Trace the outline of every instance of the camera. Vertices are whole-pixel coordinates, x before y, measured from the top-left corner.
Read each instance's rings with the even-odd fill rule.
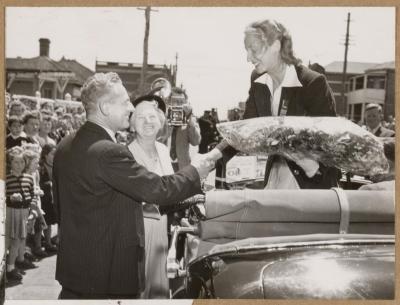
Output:
[[[187,103],[187,101],[186,97],[183,92],[181,93],[174,90],[171,95],[168,101],[167,110],[167,118],[169,125],[174,126],[183,126],[187,124],[187,118],[185,113],[183,109],[183,105]]]
[[[150,89],[151,89],[150,94],[155,94],[163,98],[166,104],[167,108],[166,114],[167,118],[167,121],[170,126],[185,126],[187,123],[187,117],[185,112],[183,109],[183,105],[187,104],[187,96],[184,90],[180,88],[176,87],[172,88],[170,83],[167,79],[163,78],[156,78],[152,83]]]

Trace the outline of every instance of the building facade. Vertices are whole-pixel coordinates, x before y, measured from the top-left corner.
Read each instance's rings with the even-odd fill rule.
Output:
[[[385,121],[389,115],[395,116],[395,62],[389,62],[376,65],[366,70],[363,74],[351,77],[349,80],[349,89],[347,95],[347,109],[348,117],[354,121],[359,122],[359,121],[364,122],[364,114],[365,106],[370,103],[376,103],[382,106]]]
[[[142,64],[132,63],[106,62],[104,61],[96,61],[96,73],[101,72],[105,73],[110,72],[116,72],[122,80],[123,84],[129,93],[132,98],[140,94],[139,90],[142,66]],[[150,91],[150,86],[153,81],[158,78],[165,78],[171,83],[172,87],[176,87],[176,74],[177,70],[176,65],[172,66],[147,64],[147,69],[145,81],[145,92]]]
[[[336,103],[336,111],[339,116],[349,117],[350,112],[349,111],[347,96],[350,86],[350,79],[359,75],[362,75],[368,69],[373,67],[377,65],[377,63],[353,62],[347,62],[344,99],[342,97],[343,83],[342,84],[343,76],[343,62],[339,61],[336,61],[329,64],[324,67],[325,71],[325,75],[327,79],[329,84],[332,89]]]
[[[23,58],[19,57],[13,58],[6,58],[6,91],[11,94],[35,96],[38,91],[43,98],[59,99],[63,99],[67,93],[72,96],[72,100],[80,100],[80,89],[85,80],[95,73],[75,60],[69,60],[63,57],[60,61],[56,61],[50,58],[50,40],[42,37],[39,41],[39,56],[32,58]]]

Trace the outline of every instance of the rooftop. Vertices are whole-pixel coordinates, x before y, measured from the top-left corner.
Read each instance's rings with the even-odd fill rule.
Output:
[[[386,70],[390,69],[394,70],[395,68],[395,61],[390,61],[392,62],[385,62],[372,67],[366,70],[369,70],[367,71],[380,70]]]
[[[15,58],[6,58],[6,69],[9,71],[13,71],[36,72],[70,72],[70,70],[66,68],[62,65],[46,56],[40,56],[32,58],[23,58],[19,57]]]
[[[67,59],[63,57],[62,58],[58,63],[57,61],[57,63],[70,71],[75,73],[75,77],[72,81],[78,82],[79,84],[83,84],[86,80],[86,79],[94,74],[94,72],[85,66],[81,64],[74,59]]]
[[[347,66],[346,71],[347,74],[362,74],[367,70],[372,68],[372,67],[380,65],[379,63],[359,62],[347,62]],[[343,66],[344,62],[342,61],[334,61],[324,67],[327,74],[328,73],[342,73],[343,71]]]

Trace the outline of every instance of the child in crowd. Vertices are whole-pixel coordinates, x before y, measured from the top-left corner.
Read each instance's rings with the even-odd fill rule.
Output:
[[[9,117],[7,124],[7,126],[10,132],[7,136],[6,139],[6,149],[9,149],[15,146],[21,146],[24,144],[28,142],[26,135],[23,131],[23,129],[22,118],[14,115],[14,116]]]
[[[46,257],[47,253],[42,249],[42,243],[41,241],[43,230],[47,228],[47,227],[41,206],[41,201],[40,197],[43,196],[43,192],[40,188],[39,163],[41,148],[36,144],[29,144],[22,147],[25,149],[24,154],[24,158],[26,163],[26,167],[25,172],[33,177],[34,187],[34,195],[31,206],[33,211],[37,217],[34,223],[33,247],[32,252],[36,257]]]
[[[27,138],[29,143],[39,144],[38,139],[38,135],[40,123],[40,113],[37,111],[33,111],[26,113],[23,119],[24,129]]]
[[[26,112],[26,108],[24,104],[18,100],[12,100],[9,105],[8,116],[10,117],[14,115],[20,117],[24,116],[25,112]]]
[[[27,230],[27,223],[30,205],[34,196],[34,184],[32,176],[24,172],[26,164],[23,155],[24,150],[20,147],[16,146],[7,151],[7,157],[9,172],[6,177],[6,247],[9,251],[6,269],[6,278],[9,280],[21,280],[22,276],[20,272],[17,268],[23,269],[36,268],[34,264],[24,258]]]
[[[41,199],[42,207],[45,213],[44,215],[47,225],[47,229],[44,230],[45,244],[45,250],[48,252],[53,252],[57,251],[56,245],[53,245],[51,239],[52,233],[52,229],[51,225],[56,224],[56,218],[53,199],[52,188],[52,172],[53,160],[56,149],[56,145],[52,144],[45,144],[42,149],[40,160],[40,188],[43,190],[44,194]]]

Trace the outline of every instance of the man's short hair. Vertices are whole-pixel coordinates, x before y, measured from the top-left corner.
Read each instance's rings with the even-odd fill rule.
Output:
[[[382,107],[378,104],[374,103],[370,103],[366,105],[365,110],[366,111],[373,109],[378,109],[379,112],[382,112]]]
[[[33,111],[26,113],[23,119],[23,123],[24,125],[31,119],[36,119],[40,121],[40,113],[37,111]]]
[[[186,90],[183,89],[179,87],[173,87],[172,89],[172,93],[177,94],[183,94],[186,100],[188,99],[188,94],[187,96]]]
[[[117,84],[122,84],[121,80],[116,72],[110,72],[108,73],[97,73],[87,79],[83,85],[81,89],[81,98],[84,108],[87,113],[91,112],[94,107],[98,103],[98,99],[102,96],[108,93],[113,86]]]

